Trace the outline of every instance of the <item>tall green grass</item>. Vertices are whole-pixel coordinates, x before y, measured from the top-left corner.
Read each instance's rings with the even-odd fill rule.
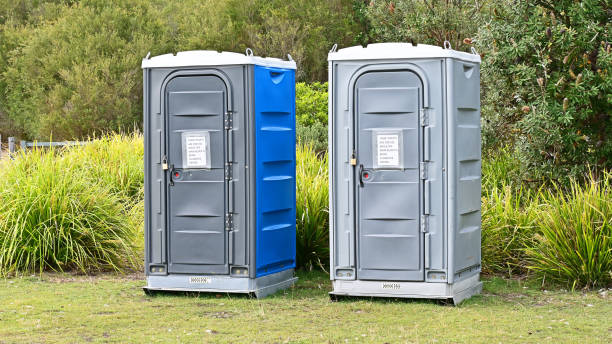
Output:
[[[520,163],[512,154],[511,149],[501,149],[497,154],[483,160],[482,219],[482,264],[484,272],[509,276],[524,275],[532,272],[549,282],[565,284],[571,288],[605,286],[612,285],[612,180],[610,172],[602,172],[598,180],[592,174],[580,181],[571,181],[569,188],[557,186],[553,183],[540,186],[536,189],[519,181]]]
[[[484,273],[493,274],[503,274],[507,276],[523,275],[528,272],[524,248],[528,246],[535,232],[535,210],[532,206],[537,203],[538,196],[536,192],[523,186],[519,178],[520,164],[510,147],[505,147],[498,150],[495,154],[483,158],[482,169],[482,232],[481,236],[482,250],[482,269]]]
[[[328,168],[328,155],[318,156],[312,147],[307,145],[299,144],[296,151],[297,164],[296,168],[297,200],[296,204],[297,214],[296,218],[297,232],[297,265],[302,268],[310,269],[327,265],[329,258],[329,230],[328,225],[329,217]]]
[[[5,159],[0,164],[0,274],[4,275],[19,272],[40,272],[44,270],[76,270],[86,273],[112,269],[119,271],[140,266],[140,260],[137,251],[140,233],[140,187],[137,180],[142,174],[138,169],[142,170],[142,142],[137,134],[130,136],[111,135],[92,141],[87,145],[58,149],[37,149],[17,154],[14,160]]]
[[[144,196],[144,165],[143,161],[144,153],[143,135],[137,132],[129,135],[114,133],[90,140],[88,144],[83,146],[70,148],[64,153],[65,159],[70,160],[69,165],[86,170],[90,176],[101,181],[126,200],[141,200]]]
[[[541,193],[542,204],[539,208],[537,224],[539,230],[535,238],[535,244],[526,249],[530,262],[529,268],[544,278],[559,283],[566,284],[572,288],[583,287],[589,288],[612,285],[612,174],[604,172],[598,181],[591,174],[583,186],[572,180],[569,192],[564,192],[557,187]]]
[[[493,274],[504,274],[508,276],[524,275],[527,271],[527,257],[524,249],[530,245],[536,232],[536,221],[537,215],[535,207],[538,201],[538,194],[520,186],[516,189],[509,185],[502,184],[501,186],[483,190],[482,205],[482,235],[481,239],[482,261],[482,269],[484,273]]]

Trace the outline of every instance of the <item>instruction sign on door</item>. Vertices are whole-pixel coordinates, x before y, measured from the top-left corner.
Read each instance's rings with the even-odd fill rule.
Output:
[[[400,168],[402,167],[401,154],[400,148],[402,144],[402,134],[400,130],[396,132],[374,132],[374,147],[373,151],[374,155],[374,168],[385,168],[389,169]]]
[[[210,135],[208,131],[189,131],[182,133],[183,168],[210,168]]]

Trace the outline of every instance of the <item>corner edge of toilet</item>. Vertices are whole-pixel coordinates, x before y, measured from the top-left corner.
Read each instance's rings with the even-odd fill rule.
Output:
[[[414,45],[406,43],[379,43],[336,50],[334,45],[328,56],[329,65],[330,239],[330,276],[333,286],[332,296],[359,296],[452,299],[455,304],[481,292],[481,216],[480,212],[481,176],[480,120],[480,57],[473,49],[471,54],[452,50],[447,43],[444,48],[428,45]]]
[[[143,68],[145,164],[145,254],[146,292],[161,290],[231,293],[247,293],[262,297],[291,286],[298,279],[294,277],[296,259],[295,218],[295,62],[254,56],[248,48],[246,54],[211,51],[189,51],[144,58],[142,63]]]

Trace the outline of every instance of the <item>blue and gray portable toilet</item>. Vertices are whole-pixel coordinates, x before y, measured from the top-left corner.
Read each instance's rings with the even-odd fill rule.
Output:
[[[330,127],[330,244],[332,295],[343,295],[451,299],[456,303],[480,291],[482,286],[479,277],[481,266],[480,234],[481,230],[481,176],[479,74],[480,56],[474,53],[459,52],[446,47],[400,43],[380,43],[334,50],[329,53]]]
[[[240,293],[249,293],[262,297],[293,284],[296,260],[295,193],[295,62],[254,56],[248,48],[246,54],[210,51],[190,51],[145,58],[142,62],[144,74],[145,196],[145,264],[147,280],[146,290],[171,290]]]

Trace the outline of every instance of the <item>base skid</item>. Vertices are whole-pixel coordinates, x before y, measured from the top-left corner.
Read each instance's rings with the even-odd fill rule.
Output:
[[[329,295],[336,296],[375,297],[428,299],[451,300],[456,305],[469,298],[482,292],[482,282],[479,281],[479,275],[475,275],[453,284],[421,282],[374,281],[356,280],[333,280],[333,290]]]
[[[210,293],[226,293],[251,294],[258,298],[262,298],[272,294],[277,291],[291,287],[298,279],[293,276],[295,270],[291,269],[260,277],[254,279],[241,277],[235,277],[224,275],[203,275],[181,274],[172,274],[164,276],[147,276],[147,286],[143,287],[146,293],[158,291],[199,292]]]

